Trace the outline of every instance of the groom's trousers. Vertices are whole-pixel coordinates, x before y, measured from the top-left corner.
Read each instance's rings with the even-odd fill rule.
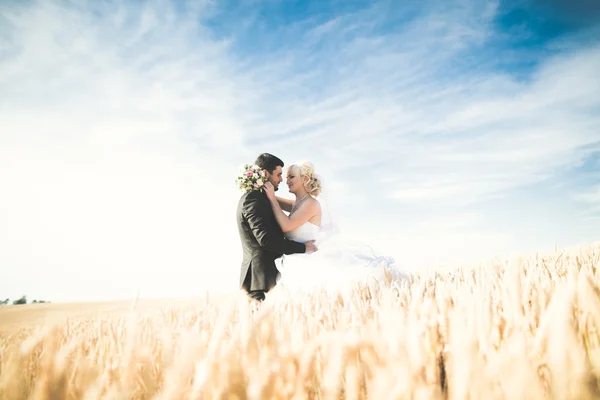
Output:
[[[266,296],[265,297],[266,291],[260,290],[255,290],[253,291],[247,291],[248,296],[251,298],[261,302],[265,300]],[[251,278],[251,274],[250,269],[246,275],[244,282],[242,286],[245,288],[249,288],[250,286]]]
[[[264,291],[252,291],[248,292],[248,294],[249,297],[261,302],[265,300],[266,296]]]

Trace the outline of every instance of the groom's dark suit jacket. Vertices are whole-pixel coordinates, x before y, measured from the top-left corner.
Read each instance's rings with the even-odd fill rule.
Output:
[[[274,287],[279,273],[275,264],[275,260],[284,254],[305,253],[305,245],[285,238],[281,229],[275,218],[270,202],[263,192],[253,191],[243,194],[239,201],[237,211],[237,225],[243,249],[243,258],[240,277],[240,287],[248,291],[269,291]]]

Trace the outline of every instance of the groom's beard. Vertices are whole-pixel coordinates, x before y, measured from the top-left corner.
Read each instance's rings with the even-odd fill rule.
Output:
[[[274,182],[269,178],[266,179],[273,185],[274,189],[274,191],[278,191],[278,188],[279,184],[275,182]]]

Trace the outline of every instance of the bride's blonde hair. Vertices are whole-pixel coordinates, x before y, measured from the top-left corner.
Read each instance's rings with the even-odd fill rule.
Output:
[[[316,197],[321,193],[322,188],[320,179],[315,175],[315,170],[314,166],[311,162],[307,161],[302,161],[289,165],[289,169],[298,174],[302,177],[306,176],[309,179],[304,183],[304,187],[309,195]]]

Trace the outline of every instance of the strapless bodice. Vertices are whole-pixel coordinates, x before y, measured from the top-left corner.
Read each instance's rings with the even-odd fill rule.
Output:
[[[320,228],[319,226],[307,221],[302,225],[295,229],[284,234],[289,239],[300,243],[304,243],[312,240],[316,240],[319,232]]]

